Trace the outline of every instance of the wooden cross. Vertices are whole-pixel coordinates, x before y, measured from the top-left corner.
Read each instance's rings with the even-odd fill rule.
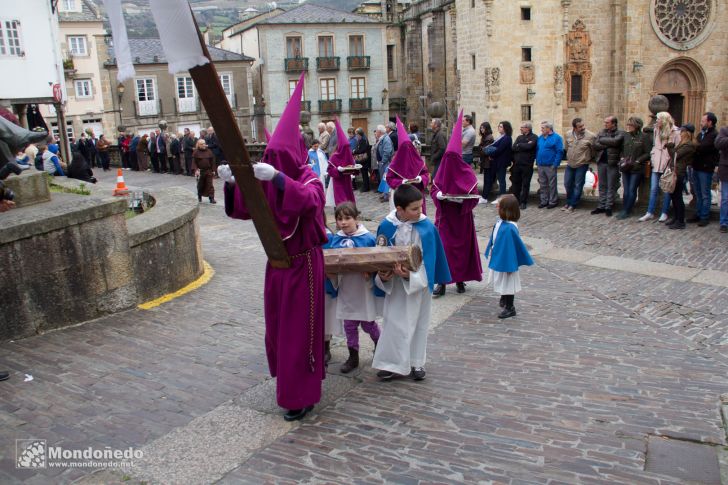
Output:
[[[195,19],[195,26],[203,53],[211,62],[204,65],[193,67],[189,71],[201,100],[209,117],[224,153],[246,205],[271,266],[278,268],[290,268],[290,259],[260,183],[255,179],[251,162],[246,146],[210,55]]]

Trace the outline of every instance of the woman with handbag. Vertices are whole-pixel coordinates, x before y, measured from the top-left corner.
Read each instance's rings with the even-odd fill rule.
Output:
[[[636,200],[638,189],[641,183],[643,176],[645,162],[650,159],[651,140],[649,135],[642,132],[643,122],[641,118],[637,117],[631,117],[627,122],[627,134],[625,137],[620,160],[619,167],[622,174],[622,181],[624,190],[622,211],[616,217],[616,219],[625,219],[629,217]]]
[[[479,144],[474,149],[474,156],[477,151],[479,162],[480,174],[484,174],[486,170],[490,167],[490,157],[487,157],[484,152],[486,147],[492,144],[494,140],[492,129],[490,123],[486,121],[482,123],[479,128],[480,140]]]
[[[672,168],[674,180],[674,185],[671,194],[671,198],[675,214],[675,218],[667,222],[667,226],[671,229],[680,230],[685,228],[685,206],[683,198],[683,189],[685,185],[687,168],[692,164],[693,158],[696,151],[696,145],[693,140],[693,136],[695,129],[693,124],[687,123],[679,130],[680,140],[677,145],[668,144],[668,149],[670,152],[673,162]]]
[[[353,150],[354,159],[357,164],[362,164],[361,173],[363,185],[360,192],[366,192],[370,191],[371,148],[363,129],[360,127],[355,130],[355,136],[357,140],[356,144]]]
[[[651,165],[652,167],[650,197],[646,214],[638,220],[642,222],[654,219],[658,196],[660,191],[659,184],[660,177],[665,170],[671,160],[667,147],[668,142],[677,145],[680,141],[680,135],[679,130],[675,125],[672,116],[667,112],[659,112],[656,116],[656,121],[654,129],[654,138],[653,147],[651,151]],[[670,200],[669,194],[663,194],[663,201],[661,214],[659,218],[659,222],[665,222],[668,218],[667,214],[669,210]]]

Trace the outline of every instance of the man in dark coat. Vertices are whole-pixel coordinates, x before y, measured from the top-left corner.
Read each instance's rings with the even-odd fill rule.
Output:
[[[701,131],[697,137],[697,149],[693,161],[693,185],[695,190],[696,204],[696,215],[685,222],[697,222],[702,227],[709,225],[709,218],[711,202],[711,193],[712,177],[719,160],[720,155],[718,150],[715,146],[715,141],[718,134],[716,129],[717,117],[713,112],[706,112],[701,118]]]
[[[434,166],[432,176],[433,181],[436,173],[446,149],[447,141],[442,130],[442,121],[438,117],[431,120],[431,128],[433,132],[433,138],[432,138],[430,151],[431,157],[431,163]]]
[[[511,172],[511,186],[510,191],[519,201],[521,210],[526,208],[536,154],[538,138],[532,131],[532,124],[529,122],[523,122],[520,128],[521,135],[516,138],[512,148],[514,162]]]

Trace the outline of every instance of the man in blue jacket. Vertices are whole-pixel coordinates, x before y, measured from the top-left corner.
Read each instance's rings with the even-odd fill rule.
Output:
[[[558,206],[557,177],[557,169],[561,162],[563,153],[563,141],[560,135],[554,132],[552,123],[544,120],[541,124],[541,131],[542,135],[538,137],[536,158],[536,162],[538,174],[538,180],[540,188],[540,203],[538,208],[545,208],[552,209]]]

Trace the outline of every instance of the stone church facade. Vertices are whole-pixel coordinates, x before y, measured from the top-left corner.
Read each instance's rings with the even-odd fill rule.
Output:
[[[668,96],[673,115],[680,123],[691,122],[697,124],[704,111],[715,111],[721,125],[728,119],[728,3],[718,0],[546,0],[426,0],[413,4],[404,17],[408,119],[426,120],[425,107],[436,100],[445,104],[448,118],[460,106],[468,113],[475,113],[476,123],[489,120],[494,127],[500,120],[510,120],[516,129],[520,121],[553,121],[558,131],[565,133],[574,117],[582,117],[592,131],[600,130],[604,116],[615,114],[622,128],[627,117],[637,115],[647,119],[649,98],[656,93]]]

